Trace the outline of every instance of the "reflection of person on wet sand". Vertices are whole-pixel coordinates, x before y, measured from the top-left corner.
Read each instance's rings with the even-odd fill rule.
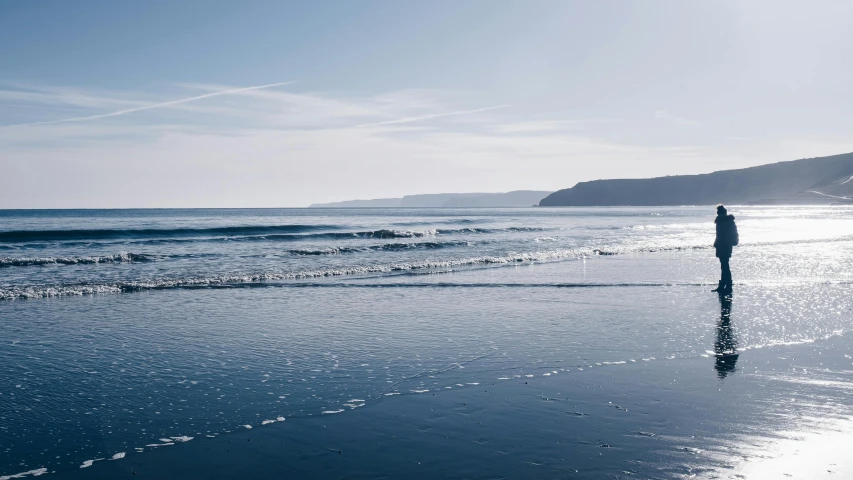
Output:
[[[737,229],[736,225],[734,221],[735,216],[727,214],[726,208],[722,205],[717,205],[717,217],[715,218],[716,230],[716,238],[714,244],[716,255],[719,258],[721,266],[721,278],[717,288],[711,291],[724,295],[732,293],[732,277],[729,262],[734,246],[738,245],[739,241]]]
[[[731,305],[732,301],[730,297],[720,296],[720,302],[721,308],[720,319],[717,325],[714,349],[716,359],[715,368],[720,379],[724,378],[729,374],[734,372],[736,368],[736,363],[739,355],[737,352],[737,342],[736,335],[731,324]]]

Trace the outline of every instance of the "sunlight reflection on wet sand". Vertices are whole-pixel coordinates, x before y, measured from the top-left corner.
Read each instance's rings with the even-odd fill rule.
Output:
[[[778,432],[779,439],[772,441],[764,448],[763,454],[752,457],[739,465],[734,476],[751,480],[792,478],[793,479],[820,479],[824,478],[843,479],[853,478],[853,459],[850,454],[851,440],[853,436],[853,419],[849,418],[842,420],[824,420],[820,424],[801,430]]]

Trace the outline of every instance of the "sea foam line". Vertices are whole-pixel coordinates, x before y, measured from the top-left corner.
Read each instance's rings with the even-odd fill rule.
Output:
[[[488,256],[454,260],[434,261],[430,260],[379,265],[345,267],[293,272],[273,272],[196,277],[142,281],[120,282],[105,284],[74,284],[60,285],[4,286],[0,287],[0,300],[25,299],[127,292],[180,288],[224,286],[238,284],[344,276],[379,273],[386,273],[465,266],[515,264],[576,258],[591,254],[591,250],[554,250],[552,251],[510,254],[503,256]]]
[[[130,253],[121,253],[112,255],[100,256],[57,257],[26,257],[22,258],[0,257],[0,268],[7,267],[24,267],[29,266],[62,265],[94,264],[107,263],[120,263],[143,262],[154,260],[155,256],[142,254]]]
[[[373,251],[399,251],[423,249],[437,249],[477,245],[473,242],[465,241],[434,241],[432,242],[413,242],[391,243],[359,247],[340,247],[310,248],[292,249],[287,251],[292,255],[316,256],[323,255],[336,255],[352,253],[359,253]]]
[[[48,473],[47,468],[40,468],[34,469],[29,471],[23,472],[17,474],[0,476],[0,480],[7,480],[24,478],[28,476],[38,476]]]

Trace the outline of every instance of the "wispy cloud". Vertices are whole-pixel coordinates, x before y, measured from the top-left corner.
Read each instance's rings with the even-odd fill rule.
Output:
[[[273,89],[266,85],[242,88],[218,85],[194,85],[196,96],[163,102],[162,92],[81,91],[66,87],[19,86],[24,95],[18,100],[11,89],[7,99],[12,103],[40,105],[76,106],[85,102],[88,114],[96,108],[115,112],[41,123],[25,128],[0,128],[0,162],[9,175],[0,175],[0,207],[99,206],[109,199],[111,206],[294,206],[341,197],[398,196],[415,191],[495,191],[521,188],[554,189],[570,186],[577,181],[617,174],[622,177],[686,172],[691,166],[682,160],[696,156],[689,147],[672,148],[626,143],[575,126],[612,121],[605,119],[560,119],[550,112],[545,118],[519,112],[495,101],[492,107],[464,109],[469,96],[438,92],[401,90],[366,96]],[[138,115],[130,121],[84,121],[76,118],[103,118],[162,106],[168,115]],[[135,182],[109,182],[117,165]],[[467,121],[438,122],[419,129],[427,120],[464,115]],[[191,102],[215,96],[221,97],[203,102]],[[186,178],[201,178],[205,181],[187,182]],[[164,193],[152,197],[152,190]]]
[[[0,106],[5,107],[11,108],[34,109],[52,110],[75,111],[79,111],[79,108],[65,107],[54,106],[46,105],[34,105],[20,104],[0,103]]]
[[[654,114],[655,118],[679,125],[686,126],[697,126],[702,125],[702,122],[697,121],[676,115],[666,110],[657,110]]]
[[[129,92],[115,92],[102,90],[97,92],[85,91],[72,87],[10,82],[1,82],[4,88],[0,89],[0,101],[20,105],[52,107],[58,106],[79,109],[92,109],[113,110],[137,107],[153,103],[151,99],[144,100],[137,95],[133,95],[134,98],[129,97]]]
[[[501,124],[494,127],[495,133],[508,134],[520,134],[568,131],[575,131],[591,125],[597,125],[621,123],[621,120],[611,119],[596,119],[576,119],[554,120],[532,121],[525,121]]]
[[[353,128],[360,128],[395,124],[408,123],[444,117],[477,113],[499,109],[508,107],[510,105],[497,105],[489,107],[471,110],[467,110],[418,116],[408,117],[385,121],[363,124],[354,126]]]
[[[120,116],[137,112],[172,106],[196,101],[208,98],[270,88],[292,84],[297,82],[291,81],[262,85],[228,89],[180,99],[124,109],[106,113],[93,115],[73,117],[55,120],[24,123],[0,126],[0,128],[20,127],[75,122],[91,121],[104,118]]]

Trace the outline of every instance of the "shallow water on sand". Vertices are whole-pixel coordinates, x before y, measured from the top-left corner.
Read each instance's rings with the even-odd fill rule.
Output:
[[[99,216],[84,212],[75,217],[4,214],[0,285],[7,299],[0,304],[0,475],[97,467],[97,460],[132,456],[190,441],[315,417],[336,418],[373,405],[499,382],[521,382],[684,359],[706,359],[712,377],[724,379],[738,374],[738,358],[754,350],[843,339],[851,327],[850,272],[853,244],[853,210],[844,208],[736,209],[742,241],[734,257],[735,297],[722,302],[706,290],[719,271],[708,244],[714,228],[704,209],[681,209],[492,210],[325,212],[254,212],[248,217],[205,213],[194,218],[168,213]],[[144,261],[79,261],[129,253],[151,257]],[[467,242],[438,248],[406,245],[425,243],[415,228],[423,229],[433,242]],[[289,250],[304,249],[359,249],[350,253],[306,255]],[[335,226],[284,233],[286,223]],[[351,274],[328,277],[290,274],[342,269]],[[315,235],[338,232],[397,232],[348,237]],[[117,292],[103,295],[75,295],[91,291]],[[314,236],[284,240],[271,235]],[[594,249],[619,255],[594,255]]]

